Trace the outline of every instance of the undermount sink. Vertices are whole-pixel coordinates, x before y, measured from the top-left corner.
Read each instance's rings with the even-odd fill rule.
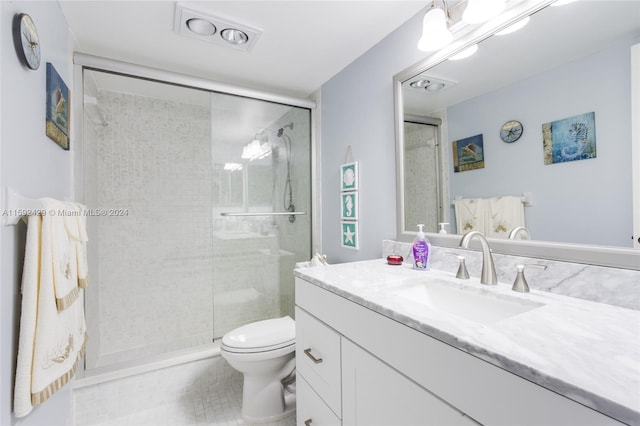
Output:
[[[436,278],[428,279],[394,288],[393,293],[412,303],[421,305],[430,310],[441,312],[484,324],[491,324],[540,307],[545,304],[495,292],[491,294],[493,289],[478,289],[471,287],[464,287]]]

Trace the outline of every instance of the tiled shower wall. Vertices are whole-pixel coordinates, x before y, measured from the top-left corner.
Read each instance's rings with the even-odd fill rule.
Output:
[[[85,175],[94,174],[94,178],[86,180],[86,193],[93,193],[94,203],[90,208],[123,209],[120,215],[93,217],[89,226],[98,231],[91,244],[100,259],[92,290],[98,301],[100,356],[184,339],[189,336],[198,341],[210,340],[213,328],[212,305],[213,254],[211,210],[212,185],[211,130],[209,107],[193,105],[117,92],[100,91],[97,100],[108,119],[109,126],[98,128],[98,145],[85,151],[95,170],[85,171]]]

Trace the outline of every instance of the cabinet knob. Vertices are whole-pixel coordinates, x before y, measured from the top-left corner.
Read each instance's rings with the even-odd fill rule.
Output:
[[[304,421],[305,426],[311,426],[312,422],[312,419],[308,419]]]
[[[322,362],[323,361],[322,358],[317,358],[312,354],[311,353],[311,348],[308,348],[304,350],[304,353],[316,364],[318,364]]]

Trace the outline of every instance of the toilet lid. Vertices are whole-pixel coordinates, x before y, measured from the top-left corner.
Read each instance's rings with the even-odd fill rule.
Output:
[[[251,352],[266,351],[280,348],[295,343],[295,321],[288,316],[280,318],[264,320],[248,324],[240,327],[225,334],[222,339],[222,345],[227,347],[232,351]]]

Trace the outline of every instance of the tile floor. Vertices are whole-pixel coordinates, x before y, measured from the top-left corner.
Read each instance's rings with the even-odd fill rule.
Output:
[[[121,379],[80,388],[74,390],[74,408],[75,426],[188,426],[192,425],[215,426],[246,425],[241,416],[242,386],[242,375],[231,368],[220,356],[215,357],[132,376]],[[295,414],[278,422],[263,424],[261,426],[295,426]]]

